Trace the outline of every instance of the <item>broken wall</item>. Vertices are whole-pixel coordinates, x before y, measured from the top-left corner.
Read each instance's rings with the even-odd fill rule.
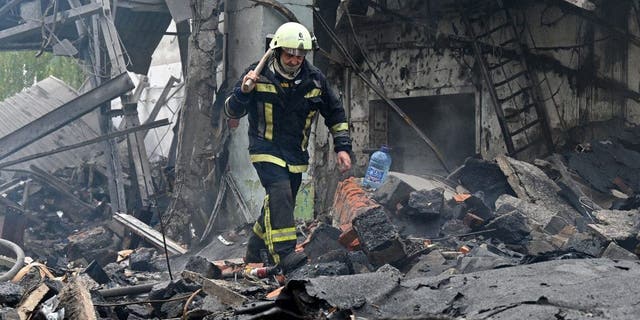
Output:
[[[593,12],[586,12],[614,24],[610,26],[599,25],[602,21],[584,18],[581,11],[568,11],[557,6],[552,2],[504,2],[512,5],[511,13],[522,31],[519,39],[531,50],[526,59],[540,84],[539,89],[549,119],[555,144],[563,143],[568,129],[598,121],[617,119],[638,124],[637,102],[630,98],[638,99],[637,45],[611,29],[626,30],[629,23],[629,38],[638,33],[638,24],[629,4],[610,5],[603,3]],[[373,10],[371,5],[364,13],[352,14],[355,30],[375,73],[379,76],[386,94],[393,99],[454,94],[475,93],[477,125],[476,149],[483,157],[491,159],[506,152],[503,136],[486,85],[481,79],[465,28],[454,1],[429,2],[415,1],[399,1],[395,9]],[[350,79],[352,88],[351,121],[358,166],[366,166],[369,152],[385,142],[378,130],[388,130],[385,118],[372,114],[371,101],[380,99],[353,74]],[[338,24],[338,32],[350,46],[352,54],[358,56],[348,21],[344,14]],[[497,56],[509,53],[498,48],[484,54]],[[366,62],[361,58],[360,67],[367,71]],[[372,73],[366,72],[373,82],[378,83]],[[487,25],[497,25],[500,21],[488,21]],[[425,143],[415,147],[428,149]],[[422,119],[413,119],[417,124]]]

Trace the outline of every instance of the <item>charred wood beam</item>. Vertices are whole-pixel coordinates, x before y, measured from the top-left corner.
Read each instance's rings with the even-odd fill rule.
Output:
[[[59,129],[125,92],[130,91],[134,86],[127,73],[123,73],[115,78],[108,81],[99,87],[92,90],[70,101],[50,112],[1,138],[0,139],[0,159],[3,159],[45,136]]]
[[[114,22],[115,20],[112,16],[110,2],[109,0],[102,0],[102,7],[104,15],[99,17],[100,30],[101,30],[107,50],[111,65],[111,75],[114,76],[127,71],[123,51],[120,45],[120,40]]]
[[[100,5],[93,3],[76,8],[70,9],[55,15],[56,16],[48,16],[44,18],[44,24],[58,23],[75,21],[75,20],[98,13],[102,8]],[[0,39],[4,42],[14,40],[30,33],[38,31],[42,28],[42,23],[40,22],[31,21],[11,28],[5,29],[0,31]]]
[[[26,319],[30,318],[32,314],[40,303],[51,290],[51,289],[46,283],[42,283],[27,294],[22,299],[20,304],[17,308],[18,316],[19,314],[20,319]]]
[[[150,86],[147,76],[142,76],[138,84],[133,92],[129,94],[124,95],[121,99],[123,105],[132,104],[137,104],[139,101],[143,91]],[[111,110],[112,116],[126,116],[125,107],[121,110]],[[124,129],[128,121],[122,121],[119,125],[118,130]]]
[[[81,20],[76,20],[78,21],[75,21],[77,33],[78,33],[79,38],[83,38],[87,36],[88,31],[85,23]],[[71,8],[78,8],[82,6],[80,0],[67,0],[68,3]]]
[[[165,248],[163,240],[163,235],[159,232],[136,218],[130,215],[122,213],[115,213],[113,217],[115,221],[132,230],[136,234],[144,238],[144,239],[158,248],[164,250]],[[166,239],[166,248],[168,253],[173,255],[184,254],[188,251],[182,247],[177,243],[170,239]]]
[[[247,302],[247,298],[231,289],[229,281],[206,278],[200,274],[192,271],[184,270],[181,274],[182,278],[201,285],[204,292],[208,295],[215,297],[224,305],[231,306],[237,308]]]
[[[7,3],[4,6],[0,7],[0,18],[1,18],[12,9],[22,2],[24,0],[12,0]]]
[[[64,308],[65,312],[65,318],[72,319],[76,319],[93,320],[97,319],[90,293],[88,288],[89,284],[82,278],[76,275],[71,277],[65,284],[59,294],[60,308]]]
[[[135,177],[135,181],[138,188],[139,196],[141,201],[139,210],[144,210],[143,208],[149,207],[151,203],[151,198],[155,193],[151,177],[151,170],[144,142],[144,137],[141,132],[134,132],[129,134],[127,142],[130,156],[130,160],[133,166]],[[136,128],[140,126],[140,123],[137,110],[137,103],[133,103],[131,104],[124,104],[125,118],[125,128]],[[140,214],[137,214],[138,218],[140,218]]]
[[[0,196],[13,191],[14,190],[18,189],[25,185],[26,183],[31,181],[31,179],[16,178],[0,186]]]
[[[110,133],[99,137],[75,144],[58,148],[50,151],[34,154],[17,159],[1,163],[0,164],[0,169],[2,169],[17,164],[55,154],[62,152],[79,148],[89,145],[101,142],[126,135],[138,131],[146,130],[171,124],[167,119],[162,119],[157,121],[156,121],[136,127],[131,128],[120,131]],[[0,187],[0,194],[7,192],[1,190],[7,190]],[[17,182],[21,183],[22,181]]]
[[[94,206],[82,200],[78,196],[70,191],[74,189],[71,186],[61,179],[57,177],[34,165],[30,165],[31,172],[28,173],[40,182],[45,183],[56,190],[61,194],[64,195],[77,206],[88,212],[92,212],[95,208]],[[80,220],[83,218],[78,216],[78,213],[74,213],[70,216],[74,216]]]

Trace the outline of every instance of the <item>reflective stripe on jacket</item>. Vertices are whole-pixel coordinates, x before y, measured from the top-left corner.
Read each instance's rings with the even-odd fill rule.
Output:
[[[246,70],[225,102],[225,112],[228,117],[239,118],[248,115],[249,121],[250,154],[252,162],[266,161],[288,168],[290,172],[303,172],[307,170],[309,156],[307,150],[312,124],[319,112],[323,117],[325,124],[330,130],[334,139],[334,151],[351,151],[351,141],[349,135],[349,129],[342,104],[327,84],[326,78],[320,71],[305,60],[297,77],[289,82],[274,74],[268,67],[264,68],[254,90],[246,95],[240,91],[241,80],[248,71],[255,68],[255,64]],[[283,89],[283,83],[291,86]]]

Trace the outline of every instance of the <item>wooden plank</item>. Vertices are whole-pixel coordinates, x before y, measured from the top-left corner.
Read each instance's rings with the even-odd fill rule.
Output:
[[[122,213],[115,213],[113,217],[115,221],[119,222],[133,231],[133,232],[142,237],[150,243],[164,251],[163,237],[161,233],[134,217],[130,215]],[[166,239],[168,253],[173,255],[184,254],[188,251],[175,242],[170,239]]]
[[[77,33],[78,33],[78,38],[83,38],[87,35],[88,31],[84,21],[80,19],[76,21],[75,21]],[[71,8],[77,8],[82,6],[80,0],[67,0],[68,3]]]
[[[201,284],[204,292],[219,299],[222,304],[234,307],[239,307],[243,305],[243,303],[247,301],[247,298],[240,294],[234,291],[230,287],[234,285],[230,282],[222,280],[215,280],[206,278],[197,273],[186,270],[181,273],[183,279],[188,279],[194,282]]]
[[[70,191],[70,190],[74,189],[64,181],[50,174],[34,165],[30,165],[30,169],[33,171],[28,173],[41,182],[46,184],[57,191],[59,193],[64,196],[75,205],[83,209],[81,212],[67,212],[74,221],[83,221],[84,219],[83,214],[95,211],[95,207],[92,205],[83,201]]]
[[[119,76],[92,90],[70,101],[50,112],[15,131],[6,135],[0,139],[0,160],[5,158],[37,140],[61,128],[100,106],[102,104],[109,101],[123,93],[132,89],[133,85],[127,73],[124,73]]]
[[[144,137],[141,132],[135,132],[128,135],[127,139],[128,142],[129,152],[134,168],[135,176],[143,208],[149,207],[151,198],[155,193],[151,175],[151,171],[144,141]],[[140,126],[137,109],[137,103],[135,104],[126,104],[124,105],[126,129],[135,128]]]
[[[102,7],[94,2],[77,8],[73,8],[53,16],[48,16],[44,18],[44,23],[48,24],[64,22],[70,22],[98,13]],[[3,42],[8,42],[14,40],[19,40],[17,39],[33,32],[39,31],[42,27],[42,22],[31,21],[11,28],[0,30],[0,39]]]
[[[89,284],[77,275],[70,278],[68,282],[66,282],[59,295],[59,307],[65,309],[65,319],[74,319],[93,320],[97,319],[90,293],[88,289]]]
[[[99,18],[100,27],[102,34],[111,64],[111,73],[112,77],[127,71],[126,68],[126,64],[119,36],[114,24],[114,20],[111,15],[111,8],[109,0],[101,0],[104,15]]]
[[[26,299],[23,299],[21,303],[18,307],[18,314],[21,320],[25,320],[29,319],[31,315],[36,308],[50,290],[50,288],[44,283],[42,283],[34,290],[29,293]]]

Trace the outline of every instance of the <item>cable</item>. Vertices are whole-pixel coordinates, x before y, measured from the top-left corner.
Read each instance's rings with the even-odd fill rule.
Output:
[[[346,2],[341,2],[341,5],[345,11],[350,27],[353,37],[355,43],[363,57],[363,59],[367,65],[369,70],[373,75],[376,79],[380,87],[384,87],[384,84],[381,78],[374,71],[372,67],[369,59],[365,51],[362,47],[355,31],[354,25]]]
[[[57,0],[53,0],[46,9],[42,16],[41,25],[41,33],[43,38],[40,49],[36,54],[36,58],[40,56],[44,53],[44,49],[51,43],[52,35],[54,35],[57,23],[56,19],[58,11],[58,4]],[[51,9],[53,9],[53,20],[52,24],[53,26],[50,30],[46,27],[46,23],[45,21]],[[49,31],[49,35],[45,37],[46,34],[45,29]]]
[[[15,253],[16,257],[16,261],[10,270],[0,276],[0,282],[8,281],[12,279],[19,271],[24,263],[25,254],[21,247],[14,243],[8,240],[0,239],[0,246],[4,247],[8,249]]]

